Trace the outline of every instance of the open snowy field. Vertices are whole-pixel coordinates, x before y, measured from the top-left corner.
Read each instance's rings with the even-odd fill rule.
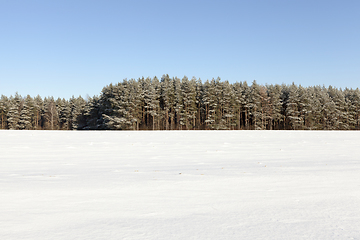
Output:
[[[85,131],[0,131],[0,239],[4,240],[109,239],[305,239],[360,239],[360,132],[300,131],[136,131],[89,132]]]

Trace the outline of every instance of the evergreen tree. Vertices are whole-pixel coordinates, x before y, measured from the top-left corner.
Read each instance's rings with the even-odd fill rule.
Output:
[[[181,84],[181,96],[183,105],[182,110],[180,113],[181,119],[183,120],[184,124],[186,130],[193,129],[195,128],[196,116],[197,111],[196,104],[196,79],[193,78],[190,82],[186,76],[183,77]]]
[[[269,122],[269,129],[271,130],[276,129],[280,129],[281,123],[283,121],[282,114],[282,107],[283,105],[281,97],[282,87],[279,85],[269,85],[271,86],[267,86],[267,87],[269,94],[269,100],[270,104],[269,109],[270,107]]]
[[[42,98],[38,95],[34,98],[33,105],[33,113],[32,115],[34,116],[33,121],[34,121],[33,124],[34,129],[38,130],[42,129],[43,125],[44,125],[42,119],[43,119],[43,115],[44,105]]]
[[[251,113],[250,111],[252,106],[251,99],[251,89],[249,85],[248,85],[246,81],[243,84],[243,94],[244,100],[243,104],[244,114],[245,128],[246,130],[250,130],[251,128],[250,117]]]
[[[286,115],[289,121],[289,125],[291,126],[291,129],[296,130],[302,129],[303,122],[303,118],[301,117],[300,108],[300,100],[299,89],[294,83],[290,86],[286,103]]]
[[[345,96],[342,90],[340,89],[341,90],[336,89],[331,86],[329,86],[328,90],[328,94],[334,103],[335,105],[335,110],[334,117],[336,121],[334,123],[334,129],[345,130],[350,129],[350,121],[348,121],[348,104],[346,101]]]
[[[70,123],[69,119],[70,121],[71,110],[69,102],[63,98],[63,99],[58,98],[56,102],[56,106],[58,111],[59,125],[59,129],[64,130],[70,130],[71,128]]]
[[[144,78],[140,79],[141,91],[141,99],[143,102],[143,118],[146,125],[147,129],[150,129],[155,130],[156,120],[155,118],[159,116],[158,115],[157,113],[159,108],[159,98],[157,93],[160,92],[160,84],[158,79],[156,78],[152,79],[148,77],[148,78],[144,79]]]
[[[142,114],[142,110],[141,112],[142,106],[142,102],[140,98],[140,87],[138,83],[138,82],[133,79],[130,79],[127,83],[128,92],[128,96],[127,103],[128,101],[128,106],[130,121],[132,125],[131,129],[135,130],[139,130],[141,122]]]
[[[80,130],[86,127],[86,120],[84,116],[84,112],[86,104],[86,101],[80,96],[77,98],[72,97],[70,100],[70,105],[71,111],[70,115],[72,127],[74,130],[78,129]]]
[[[196,116],[197,123],[195,128],[199,130],[202,129],[204,129],[205,113],[204,105],[203,100],[203,96],[204,92],[203,85],[201,79],[197,79],[199,80],[196,80],[196,102],[196,107],[197,111]]]
[[[109,100],[111,105],[112,111],[111,115],[107,115],[105,114],[103,115],[106,122],[107,127],[110,129],[122,130],[127,129],[132,125],[131,120],[131,116],[129,116],[127,96],[129,95],[128,90],[129,89],[125,87],[126,83],[120,83],[114,86],[111,98],[107,99]]]
[[[98,130],[102,129],[102,123],[101,125],[102,120],[102,116],[100,104],[100,99],[98,96],[94,96],[94,97],[88,99],[87,103],[84,110],[84,114],[86,119],[86,127],[83,129],[92,130]]]
[[[237,82],[233,84],[234,98],[235,103],[234,104],[234,109],[236,116],[236,125],[238,130],[242,129],[244,125],[244,116],[243,118],[245,99],[244,100],[243,89],[243,83],[242,83]]]
[[[6,96],[2,95],[1,94],[0,103],[0,115],[1,129],[6,129],[7,127],[7,118],[8,108],[9,100]]]
[[[221,103],[222,117],[223,122],[222,129],[235,129],[236,125],[236,119],[235,114],[236,110],[235,93],[231,85],[228,81],[224,81],[221,85],[222,89],[222,99]]]
[[[175,111],[173,107],[174,97],[174,92],[173,83],[172,79],[170,79],[169,75],[163,75],[160,82],[160,97],[159,102],[161,111],[161,115],[163,120],[164,128],[166,130],[173,129]]]
[[[53,97],[47,97],[49,98],[44,98],[44,114],[45,124],[44,122],[45,129],[52,130],[57,130],[59,125],[58,124],[59,122],[58,109],[57,109],[55,101]]]
[[[175,128],[173,129],[177,129],[182,130],[185,123],[183,116],[183,111],[184,107],[183,103],[181,85],[181,80],[178,78],[176,76],[173,80],[174,97],[173,106],[172,108],[174,109],[174,120]]]
[[[19,125],[19,129],[23,129],[28,130],[33,129],[33,123],[32,125],[33,119],[33,99],[29,96],[31,95],[27,95],[20,113]]]
[[[253,127],[253,129],[258,130],[260,130],[265,129],[264,124],[264,118],[262,106],[261,93],[261,87],[257,84],[255,80],[254,80],[250,88],[249,105],[251,120]]]
[[[216,129],[216,112],[217,106],[216,89],[216,83],[214,79],[210,82],[207,80],[204,84],[204,99],[203,97],[205,112],[205,129]]]
[[[282,129],[337,130],[360,129],[360,89],[337,89],[331,86],[327,87],[315,86],[305,88],[294,84],[290,85],[258,85],[255,80],[250,87],[245,81],[231,84],[227,81],[223,81],[219,78],[204,82],[194,77],[190,80],[185,76],[181,80],[176,77],[171,78],[167,75],[163,75],[160,81],[156,77],[152,78],[126,79],[116,84],[111,84],[103,88],[100,96],[89,97],[86,101],[81,97],[73,97],[68,100],[59,98],[55,101],[53,97],[43,98],[39,96],[22,98],[18,93],[8,98],[2,95],[0,99],[0,129],[46,129],[79,130],[83,129],[94,130],[100,129],[135,130],[154,130],[231,129]]]
[[[9,100],[9,109],[7,115],[8,126],[10,130],[15,130],[20,129],[20,123],[19,125],[20,118],[20,114],[22,102],[21,96],[17,93],[16,92],[15,97],[13,97],[11,96]]]

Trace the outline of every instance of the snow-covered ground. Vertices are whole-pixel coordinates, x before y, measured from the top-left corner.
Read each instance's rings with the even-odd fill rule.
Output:
[[[360,132],[300,131],[116,131],[109,132],[62,131],[0,131],[0,240],[95,239],[296,239],[360,239]]]

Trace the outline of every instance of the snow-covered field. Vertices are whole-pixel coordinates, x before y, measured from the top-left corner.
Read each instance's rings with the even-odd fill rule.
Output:
[[[360,132],[292,131],[133,131],[92,132],[79,131],[0,131],[0,240],[95,239],[296,239],[360,239]]]

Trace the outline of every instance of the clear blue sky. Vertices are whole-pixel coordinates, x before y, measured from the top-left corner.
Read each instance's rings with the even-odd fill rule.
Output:
[[[318,85],[355,88],[360,87],[360,0],[343,0],[335,1],[329,0],[239,1],[201,1],[191,0],[174,1],[68,0],[55,1],[47,0],[0,0],[0,94],[10,96],[18,92],[22,95],[64,97],[94,95],[99,95],[105,85],[121,81],[125,78],[153,77],[168,74],[172,77],[194,76],[203,80],[219,77],[230,82],[245,81],[251,83],[254,79],[261,84],[290,84],[294,82],[303,86]]]

